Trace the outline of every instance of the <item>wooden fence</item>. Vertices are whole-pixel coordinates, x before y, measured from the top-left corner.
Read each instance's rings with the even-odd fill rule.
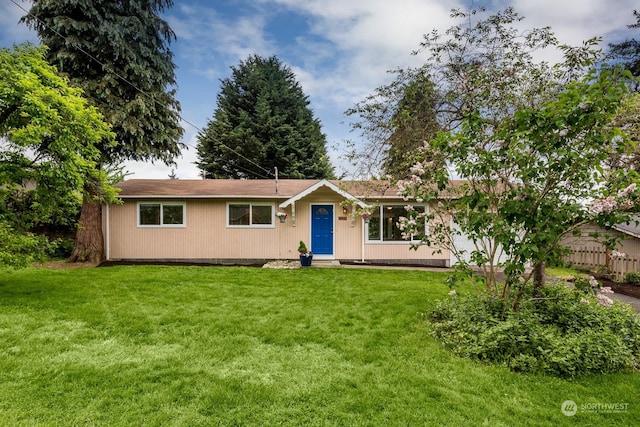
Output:
[[[612,274],[615,280],[623,280],[626,273],[631,272],[640,272],[640,258],[629,254],[623,257],[612,257],[609,251],[601,247],[595,247],[591,248],[575,248],[570,256],[565,257],[565,261],[577,268],[602,269]]]

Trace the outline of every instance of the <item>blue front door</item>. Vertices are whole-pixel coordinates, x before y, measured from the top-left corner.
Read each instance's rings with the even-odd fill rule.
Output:
[[[311,230],[312,234],[311,243],[311,250],[314,255],[333,255],[333,226],[334,222],[333,217],[333,205],[312,205],[312,225]]]

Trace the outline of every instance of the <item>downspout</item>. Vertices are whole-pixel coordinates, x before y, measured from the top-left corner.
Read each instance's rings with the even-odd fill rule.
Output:
[[[361,219],[362,229],[361,248],[361,262],[364,263],[365,261],[365,230],[366,224],[364,220],[365,219]]]
[[[105,227],[105,256],[107,261],[110,260],[110,208],[110,204],[107,203],[106,206],[105,218],[106,222]]]

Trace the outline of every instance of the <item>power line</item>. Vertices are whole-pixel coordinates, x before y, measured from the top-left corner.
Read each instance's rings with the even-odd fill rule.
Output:
[[[218,144],[225,149],[231,152],[252,165],[262,170],[268,175],[272,175],[271,171],[254,162],[235,150],[218,140],[213,138],[213,142]],[[67,38],[57,30],[52,28],[39,18],[23,7],[14,0],[9,0],[15,5],[28,15],[32,17],[43,26],[59,37],[68,42]],[[110,72],[122,81],[130,86],[156,104],[161,105],[158,101],[148,93],[115,71]],[[103,67],[103,69],[107,69],[107,65],[82,48],[77,45],[75,48],[92,60]],[[183,117],[178,111],[177,113],[180,120],[192,127],[199,132],[202,132],[202,129]],[[237,167],[253,174],[261,178],[269,179],[265,176],[237,165]],[[88,95],[92,100],[108,105],[104,101],[98,100],[95,97]],[[182,143],[193,148],[198,148],[190,143]]]

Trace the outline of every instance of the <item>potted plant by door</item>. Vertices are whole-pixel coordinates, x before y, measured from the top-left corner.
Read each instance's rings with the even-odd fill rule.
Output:
[[[311,251],[308,250],[305,243],[302,241],[300,241],[298,249],[299,254],[300,258],[300,262],[303,267],[311,265],[313,256]]]

